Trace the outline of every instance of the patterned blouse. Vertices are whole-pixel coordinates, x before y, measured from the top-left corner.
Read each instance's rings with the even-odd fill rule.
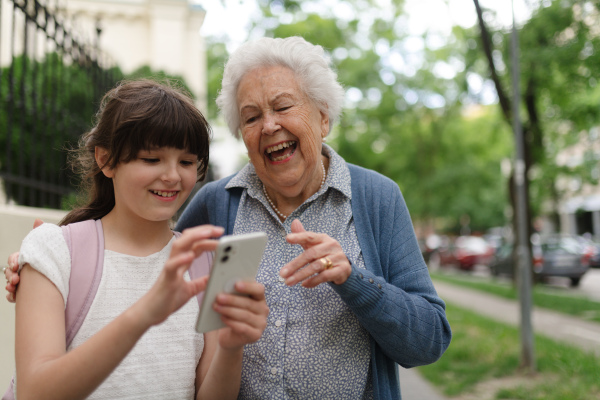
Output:
[[[350,174],[344,160],[327,145],[323,145],[322,153],[331,160],[324,185],[285,220],[281,222],[263,194],[262,185],[252,165],[248,163],[226,186],[246,188],[241,197],[233,234],[263,231],[268,234],[268,243],[256,279],[265,285],[267,302],[270,310],[267,326],[260,341],[245,346],[240,399],[373,399],[369,335],[351,311],[328,284],[322,284],[315,288],[305,288],[298,284],[292,287],[286,286],[278,274],[281,268],[303,252],[301,246],[288,244],[284,237],[291,232],[291,224],[294,219],[299,219],[307,231],[325,233],[337,240],[351,263],[358,268],[365,268],[352,216]]]

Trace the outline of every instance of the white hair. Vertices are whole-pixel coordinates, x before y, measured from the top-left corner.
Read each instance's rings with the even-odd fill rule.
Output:
[[[216,100],[218,106],[233,136],[239,137],[240,119],[237,101],[237,90],[240,82],[246,73],[257,68],[273,66],[283,66],[288,68],[295,74],[300,87],[311,101],[324,113],[328,114],[330,131],[333,124],[340,116],[344,97],[344,90],[337,80],[337,74],[330,66],[324,50],[321,46],[311,44],[299,36],[284,38],[263,38],[253,41],[246,42],[233,52],[225,66],[222,82],[222,87]]]

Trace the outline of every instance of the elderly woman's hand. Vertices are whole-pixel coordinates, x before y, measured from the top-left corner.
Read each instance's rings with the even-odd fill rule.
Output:
[[[18,263],[19,253],[15,252],[8,256],[8,266],[3,269],[4,274],[7,282],[5,288],[8,293],[6,294],[6,298],[9,302],[14,303],[16,302],[16,293],[18,285],[20,281],[19,271],[18,269],[19,265]],[[43,220],[36,218],[33,224],[33,229],[37,228],[43,224]]]
[[[16,300],[16,291],[20,278],[18,272],[18,260],[19,252],[9,255],[8,260],[8,266],[3,269],[6,281],[6,284],[5,288],[8,293],[6,295],[6,299],[13,304]]]
[[[279,274],[285,279],[285,283],[290,287],[302,281],[302,286],[309,288],[315,287],[322,283],[330,281],[338,285],[343,283],[347,280],[351,273],[351,266],[339,243],[337,241],[326,234],[322,234],[306,231],[299,220],[293,220],[291,227],[292,233],[286,236],[287,242],[291,244],[298,244],[303,247],[304,252],[282,268]]]

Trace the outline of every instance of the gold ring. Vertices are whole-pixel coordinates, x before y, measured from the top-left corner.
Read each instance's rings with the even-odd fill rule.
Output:
[[[324,257],[319,260],[322,264],[323,266],[323,270],[327,270],[333,267],[333,263],[331,261],[328,257]]]

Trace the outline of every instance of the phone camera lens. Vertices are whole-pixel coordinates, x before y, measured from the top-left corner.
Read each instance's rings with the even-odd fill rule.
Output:
[[[226,255],[222,257],[221,260],[222,262],[226,262],[228,260],[229,256]]]
[[[226,252],[230,252],[232,248],[231,246],[227,246],[224,251]]]

